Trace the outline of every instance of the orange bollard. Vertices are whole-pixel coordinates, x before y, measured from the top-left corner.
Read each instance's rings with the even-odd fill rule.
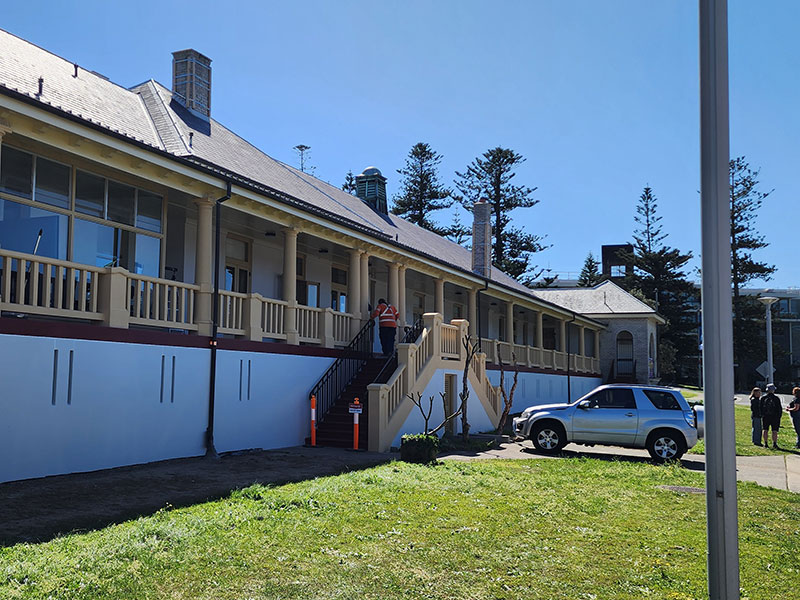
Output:
[[[360,403],[358,398],[355,398],[353,404],[351,404],[351,412],[353,412],[354,422],[354,436],[353,449],[358,451],[359,439],[359,415],[361,411]]]
[[[311,445],[312,447],[316,446],[316,423],[315,425],[316,417],[316,399],[315,395],[311,395],[310,399],[311,405],[311,435],[310,433]]]

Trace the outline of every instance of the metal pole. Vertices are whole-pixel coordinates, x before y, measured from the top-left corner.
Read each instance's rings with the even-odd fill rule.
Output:
[[[773,365],[773,355],[772,332],[771,309],[771,304],[766,304],[766,332],[767,358],[768,366],[767,368],[768,376],[766,377],[767,383],[774,383],[773,372],[774,374]]]
[[[727,0],[699,0],[700,76],[702,275],[703,352],[706,422],[706,484],[708,563],[708,587],[710,600],[735,600],[739,598],[738,538],[733,393],[733,347],[731,285],[730,213],[728,184],[729,154]]]

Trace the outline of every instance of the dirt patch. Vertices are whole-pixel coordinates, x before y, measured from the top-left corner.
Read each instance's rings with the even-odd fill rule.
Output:
[[[310,479],[366,468],[394,459],[397,455],[359,452],[330,448],[297,448],[225,455],[217,459],[201,458],[181,459],[93,472],[67,475],[0,484],[0,545],[11,545],[16,543],[44,541],[64,533],[94,529],[152,513],[168,505],[179,507],[228,496],[231,491],[256,483],[277,484]]]

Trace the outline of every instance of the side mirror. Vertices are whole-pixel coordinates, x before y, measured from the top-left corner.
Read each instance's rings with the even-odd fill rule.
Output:
[[[590,401],[588,400],[584,400],[578,403],[578,408],[583,409],[589,409],[590,407]]]

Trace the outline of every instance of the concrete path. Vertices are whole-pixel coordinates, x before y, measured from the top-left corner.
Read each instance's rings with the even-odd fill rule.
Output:
[[[751,481],[760,485],[800,493],[800,456],[793,454],[782,454],[773,456],[737,457],[737,480],[742,481]],[[530,441],[507,443],[498,448],[480,452],[460,452],[440,455],[440,459],[466,461],[480,459],[556,459],[560,458],[540,454],[534,451]],[[587,447],[569,443],[560,456],[565,457],[585,457],[606,460],[621,460],[649,462],[650,458],[646,450],[642,450],[607,446]],[[705,471],[705,455],[685,454],[681,462],[685,468],[698,471]]]

